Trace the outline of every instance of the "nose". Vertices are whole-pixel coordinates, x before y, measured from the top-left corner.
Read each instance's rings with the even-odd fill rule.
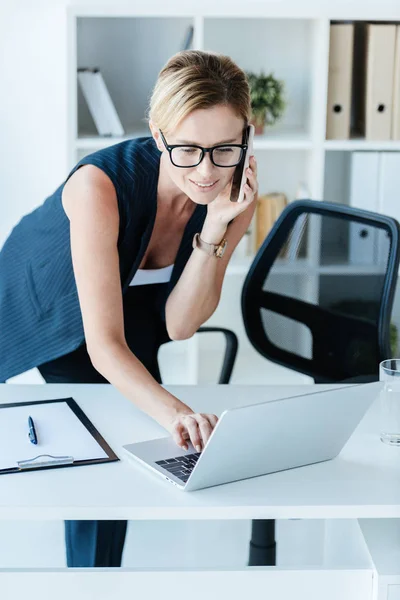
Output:
[[[206,179],[212,175],[216,169],[215,165],[211,162],[210,155],[209,153],[205,153],[205,155],[203,159],[196,169],[198,173],[202,176],[202,178]]]

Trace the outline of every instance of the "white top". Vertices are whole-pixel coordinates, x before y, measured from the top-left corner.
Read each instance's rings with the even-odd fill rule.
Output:
[[[171,276],[174,265],[173,264],[166,267],[157,269],[138,269],[136,272],[129,285],[132,286],[152,284],[161,283],[166,283],[170,281]]]
[[[333,460],[193,492],[185,493],[127,458],[122,450],[122,445],[167,435],[166,430],[137,408],[110,384],[68,384],[24,385],[0,384],[0,403],[22,402],[45,399],[73,397],[119,457],[121,462],[4,475],[0,476],[0,519],[146,519],[204,519],[371,518],[400,518],[400,449],[383,444],[379,439],[379,399],[373,404],[338,457]],[[237,385],[209,385],[165,386],[170,392],[197,411],[221,414],[225,408],[260,402],[323,389],[343,386],[315,384],[283,386]]]

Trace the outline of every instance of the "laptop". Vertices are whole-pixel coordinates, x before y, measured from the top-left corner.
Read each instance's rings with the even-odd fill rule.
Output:
[[[170,436],[122,446],[128,457],[140,463],[184,491],[191,491],[329,460],[337,456],[372,403],[377,397],[381,388],[380,381],[331,389],[229,409],[223,412],[206,445],[201,453],[196,452],[191,443],[186,451],[179,448]]]

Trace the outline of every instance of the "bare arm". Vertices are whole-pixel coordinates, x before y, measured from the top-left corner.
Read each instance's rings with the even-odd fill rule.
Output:
[[[243,213],[238,216],[229,228],[226,237],[228,244],[225,254],[221,259],[208,255],[200,249],[194,249],[177,283],[169,297],[166,306],[166,319],[168,331],[171,339],[180,340],[190,338],[209,317],[213,314],[219,303],[224,276],[228,263],[233,251],[244,234],[248,227],[254,212],[255,203]],[[206,221],[201,234],[201,238],[210,243],[218,243],[224,235],[223,229],[219,235],[208,233],[208,225]]]
[[[95,368],[126,397],[170,431],[179,445],[184,445],[188,436],[195,446],[207,440],[216,421],[216,417],[210,421],[196,416],[197,420],[193,418],[193,411],[159,384],[130,350],[125,340],[122,296],[117,243],[119,228],[119,213],[115,189],[109,178],[96,166],[88,165],[81,168],[73,174],[64,187],[62,199],[64,209],[70,221],[71,248],[74,271],[82,315],[88,353]]]
[[[216,258],[199,249],[194,249],[179,280],[170,295],[166,305],[166,320],[168,332],[172,339],[180,340],[190,338],[213,313],[218,306],[225,272],[232,253],[247,229],[254,213],[257,195],[256,163],[253,157],[250,163],[254,173],[247,176],[252,189],[247,194],[246,201],[239,205],[230,202],[228,193],[225,198],[219,198],[215,200],[216,206],[209,205],[206,219],[200,237],[207,243],[218,244],[225,235],[229,243],[223,258]],[[227,228],[227,224],[233,217],[234,221]],[[237,214],[232,216],[234,210]]]

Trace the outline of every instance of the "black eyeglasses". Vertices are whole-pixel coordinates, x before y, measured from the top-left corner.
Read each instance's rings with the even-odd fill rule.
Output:
[[[227,168],[236,166],[240,163],[247,148],[247,144],[229,144],[217,145],[207,149],[197,145],[169,145],[166,140],[161,130],[159,130],[163,142],[169,154],[172,164],[177,167],[184,168],[188,168],[198,166],[204,158],[205,153],[209,152],[211,161],[215,166],[220,167]]]

